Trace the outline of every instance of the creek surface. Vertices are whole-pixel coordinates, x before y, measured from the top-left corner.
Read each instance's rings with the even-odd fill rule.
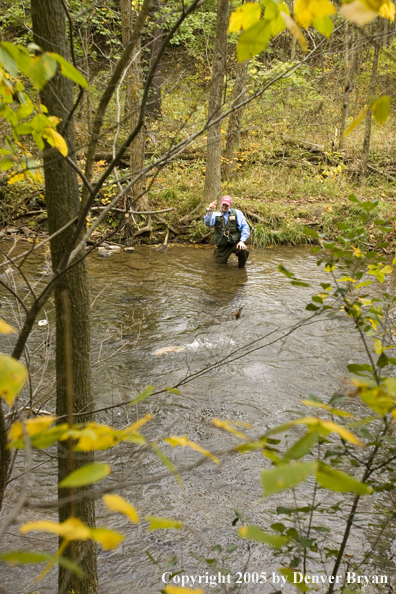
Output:
[[[342,386],[349,362],[365,362],[363,348],[346,318],[314,320],[291,332],[295,325],[313,315],[304,308],[317,289],[317,283],[328,279],[308,249],[280,247],[263,250],[252,250],[246,270],[240,270],[232,259],[223,268],[214,264],[211,250],[171,247],[165,252],[139,247],[134,254],[119,253],[103,260],[92,254],[88,259],[91,282],[95,395],[98,409],[131,400],[149,384],[161,388],[179,384],[180,393],[165,392],[133,407],[122,406],[97,413],[97,420],[124,427],[151,410],[153,418],[141,432],[158,443],[168,435],[185,435],[219,456],[220,465],[209,462],[182,474],[183,490],[172,475],[150,482],[167,471],[151,451],[139,457],[134,446],[122,445],[110,452],[98,452],[97,460],[108,460],[114,472],[104,485],[130,471],[129,485],[119,492],[138,508],[141,518],[150,515],[178,519],[184,523],[183,530],[147,532],[146,520],[135,526],[117,514],[109,514],[100,500],[97,505],[97,523],[118,529],[127,537],[115,551],[99,551],[100,594],[128,593],[151,594],[165,587],[160,580],[168,559],[177,556],[176,570],[184,569],[186,574],[203,575],[211,568],[195,559],[190,552],[207,557],[217,556],[210,549],[215,545],[242,545],[227,564],[234,571],[275,571],[280,566],[266,547],[239,540],[232,524],[236,508],[244,511],[251,521],[265,529],[278,518],[272,514],[278,505],[292,503],[290,494],[264,501],[260,485],[260,470],[271,465],[259,452],[246,455],[222,454],[241,440],[213,426],[212,418],[252,424],[251,431],[240,425],[236,428],[258,438],[267,428],[291,419],[290,409],[305,410],[299,400],[312,394],[326,398]],[[43,593],[56,593],[56,568],[38,584],[32,583],[38,567],[8,568],[1,566],[0,592],[14,594],[38,590]],[[34,463],[41,464],[31,475],[29,497],[52,500],[56,494],[56,462],[38,451]],[[20,537],[13,525],[5,537],[6,549],[56,550],[56,538],[35,532]],[[52,335],[54,315],[50,305],[40,318],[48,317],[49,325],[35,328],[31,348],[37,357]],[[180,469],[193,464],[201,455],[187,448],[173,448],[162,442],[161,448]],[[278,269],[280,263],[299,277],[314,282],[313,288],[294,287]],[[17,525],[44,517],[56,520],[56,513],[23,510]],[[32,259],[28,275],[39,284],[43,261],[42,253]],[[7,514],[21,487],[17,479],[11,485],[3,515]],[[241,590],[251,593],[267,591],[263,585],[248,584]],[[53,392],[42,404],[46,410],[54,411]],[[22,456],[14,471],[15,476],[23,469]],[[10,311],[9,301],[3,302],[2,315]],[[180,347],[158,355],[154,353],[167,347]],[[159,563],[155,566],[146,552]],[[242,308],[239,320],[234,315]],[[51,375],[51,363],[45,375]]]

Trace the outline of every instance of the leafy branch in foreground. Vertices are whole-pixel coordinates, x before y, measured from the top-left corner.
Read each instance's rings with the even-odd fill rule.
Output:
[[[336,392],[327,403],[317,396],[309,396],[301,402],[317,412],[317,416],[306,417],[296,410],[296,419],[269,429],[261,439],[238,446],[240,453],[259,450],[271,461],[272,468],[262,471],[261,479],[264,497],[275,495],[284,497],[284,503],[277,506],[276,514],[282,518],[271,525],[271,531],[264,531],[259,527],[247,524],[238,530],[239,537],[271,546],[282,563],[280,573],[303,592],[310,589],[309,571],[322,575],[328,594],[349,584],[342,572],[366,565],[371,554],[359,556],[355,548],[353,562],[346,556],[352,531],[363,527],[366,532],[374,530],[369,513],[376,514],[375,531],[382,530],[395,521],[393,500],[386,495],[392,490],[396,472],[396,440],[394,435],[396,418],[396,378],[383,375],[387,367],[391,371],[396,364],[393,320],[396,298],[383,288],[386,280],[392,272],[395,260],[390,264],[387,257],[378,251],[363,252],[357,245],[364,236],[366,223],[377,202],[362,202],[353,195],[349,200],[360,205],[362,227],[350,229],[344,224],[338,225],[341,232],[336,242],[325,242],[316,231],[308,230],[309,234],[321,242],[321,247],[313,246],[312,251],[319,254],[318,263],[329,275],[329,282],[320,282],[320,291],[313,296],[306,309],[331,318],[342,311],[352,323],[360,338],[369,363],[349,363],[348,370],[353,374],[346,394]],[[281,266],[279,270],[291,279],[292,284],[310,284],[296,279],[293,273]],[[377,218],[374,225],[382,232],[389,231],[389,223]],[[369,516],[364,513],[360,505],[362,496],[368,496]],[[372,583],[379,583],[380,576],[372,576]],[[285,433],[286,440],[273,437]],[[293,489],[292,499],[284,493]],[[373,549],[380,539],[373,537]],[[379,249],[387,247],[387,242],[381,242]]]

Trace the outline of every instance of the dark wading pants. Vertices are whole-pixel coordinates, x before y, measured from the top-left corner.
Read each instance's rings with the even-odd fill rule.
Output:
[[[238,261],[238,267],[242,269],[245,265],[249,255],[249,251],[247,249],[243,250],[237,248],[237,243],[221,246],[216,248],[214,254],[216,264],[227,264],[228,258],[233,254],[237,255]]]

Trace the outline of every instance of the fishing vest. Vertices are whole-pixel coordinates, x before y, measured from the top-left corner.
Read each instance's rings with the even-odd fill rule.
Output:
[[[214,240],[217,247],[224,246],[228,244],[233,244],[239,242],[241,237],[241,233],[238,229],[237,224],[236,213],[235,209],[230,208],[229,213],[228,219],[226,225],[222,213],[216,214],[216,219],[214,227]]]

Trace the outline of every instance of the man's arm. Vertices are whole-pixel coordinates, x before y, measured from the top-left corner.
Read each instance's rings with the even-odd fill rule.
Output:
[[[236,211],[236,216],[237,224],[238,228],[241,233],[241,236],[240,241],[245,242],[248,238],[250,234],[250,229],[245,217],[241,211],[237,210]]]
[[[209,206],[210,210],[204,217],[204,223],[207,227],[211,227],[215,225],[216,217],[216,213],[212,213],[212,209],[216,207],[216,202],[212,202]]]
[[[204,223],[207,227],[211,227],[214,226],[216,218],[216,217],[215,213],[209,212],[204,217]]]

